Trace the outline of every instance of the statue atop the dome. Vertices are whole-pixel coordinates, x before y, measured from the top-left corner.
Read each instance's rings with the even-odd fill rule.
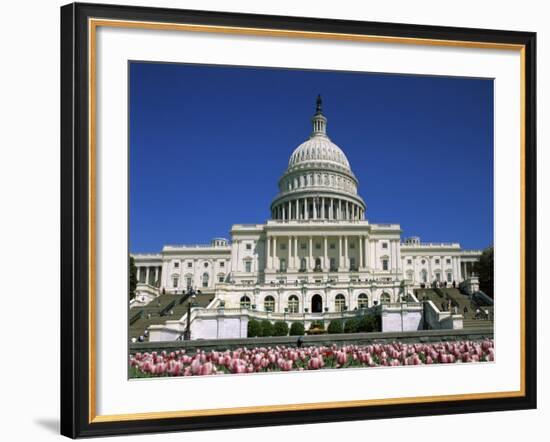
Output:
[[[322,99],[320,94],[318,94],[316,101],[316,115],[321,114],[322,114]]]

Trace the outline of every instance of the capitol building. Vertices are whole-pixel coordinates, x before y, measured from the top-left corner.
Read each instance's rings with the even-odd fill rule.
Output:
[[[457,243],[424,243],[417,237],[403,239],[400,224],[372,223],[367,218],[367,205],[359,193],[359,183],[343,150],[330,139],[327,130],[327,119],[323,114],[321,97],[318,97],[310,137],[294,150],[278,183],[278,192],[272,201],[270,209],[271,218],[263,224],[233,224],[229,239],[215,237],[210,244],[192,245],[165,245],[158,254],[132,254],[137,268],[138,284],[131,308],[145,306],[161,295],[181,295],[192,289],[210,296],[208,304],[195,308],[191,318],[176,318],[151,327],[151,340],[179,339],[188,322],[192,323],[193,338],[243,337],[243,328],[249,318],[309,321],[353,314],[366,309],[385,308],[384,312],[399,311],[400,327],[405,330],[403,315],[408,315],[406,323],[414,317],[412,328],[417,327],[418,314],[423,316],[413,290],[422,287],[464,287],[475,292],[477,280],[472,273],[474,263],[482,253],[478,250],[465,250]],[[431,312],[450,328],[458,328],[460,314],[438,311]],[[392,325],[386,321],[388,331],[396,327]]]

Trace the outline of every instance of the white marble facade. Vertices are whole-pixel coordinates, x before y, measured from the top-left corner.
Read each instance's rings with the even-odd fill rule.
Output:
[[[312,119],[313,129],[310,138],[295,149],[290,158],[288,167],[279,181],[279,192],[271,204],[271,219],[264,224],[234,224],[231,229],[231,241],[216,237],[209,245],[166,245],[159,254],[133,254],[139,274],[138,299],[147,304],[153,290],[159,293],[181,293],[191,287],[214,295],[217,302],[224,301],[226,308],[254,307],[259,311],[306,313],[334,312],[372,306],[379,303],[396,302],[413,288],[436,281],[440,284],[457,285],[468,277],[481,251],[463,250],[458,243],[423,243],[416,237],[402,240],[400,224],[370,223],[366,218],[366,204],[358,193],[358,182],[343,151],[331,141],[326,132],[327,118],[322,114],[321,101],[318,97],[316,112]]]

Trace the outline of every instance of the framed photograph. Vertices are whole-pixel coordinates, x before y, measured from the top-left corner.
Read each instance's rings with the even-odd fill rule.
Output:
[[[69,437],[228,428],[536,408],[536,196],[535,83],[536,37],[535,33],[89,4],[72,4],[61,7],[61,306],[61,433]]]

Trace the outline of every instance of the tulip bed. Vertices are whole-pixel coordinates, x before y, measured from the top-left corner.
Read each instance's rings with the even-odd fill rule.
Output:
[[[343,368],[441,364],[484,362],[494,361],[495,356],[493,340],[465,341],[422,344],[413,344],[394,342],[390,344],[313,346],[301,348],[286,346],[244,348],[222,351],[204,351],[198,350],[193,354],[188,354],[183,350],[167,353],[167,351],[131,354],[129,360],[130,376],[134,378],[146,377],[193,376],[223,374],[236,374],[261,372],[295,371]]]

